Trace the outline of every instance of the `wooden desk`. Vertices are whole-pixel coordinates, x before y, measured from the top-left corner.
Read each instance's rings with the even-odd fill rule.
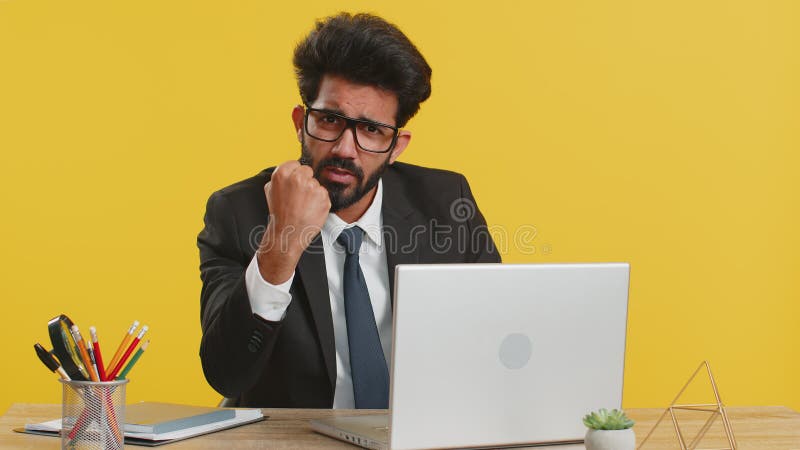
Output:
[[[266,421],[187,440],[165,446],[168,450],[233,448],[238,449],[356,449],[356,447],[316,433],[309,428],[307,421],[312,418],[370,413],[375,411],[331,410],[297,410],[265,409],[264,414],[271,417]],[[786,407],[733,407],[728,410],[740,450],[778,449],[800,449],[800,414]],[[16,433],[11,430],[27,423],[40,422],[60,417],[60,404],[14,404],[0,419],[0,448],[27,449],[56,449],[60,447],[60,439]],[[638,442],[642,439],[664,410],[657,409],[629,409],[627,414],[638,423],[635,427]],[[644,448],[646,449],[676,449],[671,422],[665,422],[659,427],[659,431]],[[703,443],[720,447],[726,444],[723,439]],[[558,446],[557,450],[580,449],[584,446]],[[687,426],[699,426],[699,422],[694,421]]]

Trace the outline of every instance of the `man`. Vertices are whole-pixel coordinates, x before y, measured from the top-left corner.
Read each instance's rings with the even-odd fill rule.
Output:
[[[398,263],[500,262],[500,258],[463,175],[394,162],[410,143],[411,132],[401,129],[430,95],[431,68],[411,42],[393,25],[373,15],[343,13],[318,22],[315,29],[296,47],[294,59],[303,106],[293,108],[292,118],[301,148],[301,161],[290,161],[214,193],[208,201],[204,228],[198,236],[201,262],[201,320],[203,332],[200,354],[206,378],[214,389],[245,407],[388,408],[388,363],[391,346],[393,272]]]

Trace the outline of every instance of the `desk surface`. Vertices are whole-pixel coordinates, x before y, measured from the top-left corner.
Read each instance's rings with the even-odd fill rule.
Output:
[[[314,418],[371,413],[376,411],[275,409],[264,409],[264,414],[271,417],[266,421],[167,445],[164,449],[216,449],[220,448],[253,449],[259,448],[282,449],[355,449],[356,447],[313,432],[308,425],[308,420]],[[728,409],[739,450],[771,449],[800,449],[800,414],[786,407],[733,407]],[[60,404],[14,404],[0,419],[0,448],[29,449],[60,448],[60,440],[55,438],[16,433],[11,430],[25,424],[39,422],[60,417]],[[628,409],[627,414],[637,422],[635,429],[639,443],[664,411],[659,409]],[[674,430],[670,421],[664,420],[644,449],[668,449],[677,448],[674,439]],[[713,446],[719,448],[725,445],[724,436],[714,439],[708,436],[701,444],[706,448]],[[702,421],[698,418],[689,418],[684,425],[687,430],[693,427],[699,428]],[[558,446],[557,450],[580,449],[584,446]]]

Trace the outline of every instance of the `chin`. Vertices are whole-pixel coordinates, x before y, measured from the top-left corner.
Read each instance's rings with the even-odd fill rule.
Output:
[[[357,195],[354,188],[335,191],[333,190],[329,190],[329,194],[331,203],[331,207],[330,211],[335,213],[355,204],[364,196],[362,195]]]
[[[356,186],[337,182],[326,179],[320,184],[324,187],[331,193],[334,193],[340,196],[350,196],[355,189]]]

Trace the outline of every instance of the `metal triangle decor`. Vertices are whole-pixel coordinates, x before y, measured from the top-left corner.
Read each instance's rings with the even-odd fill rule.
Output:
[[[713,449],[714,450],[736,450],[737,446],[732,428],[725,407],[721,401],[718,389],[709,365],[708,361],[703,361],[686,383],[669,406],[663,413],[639,445],[638,449],[641,449],[667,415],[671,417],[677,440],[681,450],[705,450],[697,447],[717,417],[721,417],[722,423],[729,447]],[[715,403],[697,404],[676,404],[682,395],[704,366],[706,370],[715,397]],[[688,443],[675,412],[681,410],[686,411],[698,411],[712,413],[694,437]]]

